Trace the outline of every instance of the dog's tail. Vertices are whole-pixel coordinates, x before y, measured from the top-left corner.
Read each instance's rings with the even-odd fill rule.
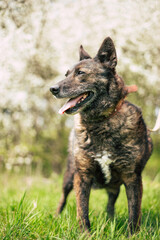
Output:
[[[159,130],[160,128],[160,109],[158,115],[156,122],[156,123],[153,129],[148,129],[152,132],[154,132]]]

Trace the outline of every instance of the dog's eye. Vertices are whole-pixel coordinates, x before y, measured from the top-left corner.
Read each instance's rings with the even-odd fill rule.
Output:
[[[77,71],[76,75],[86,74],[85,73],[85,72],[78,70],[80,71]]]

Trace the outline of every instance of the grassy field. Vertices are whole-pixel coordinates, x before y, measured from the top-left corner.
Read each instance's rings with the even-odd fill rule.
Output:
[[[121,188],[121,192],[116,205],[116,215],[113,221],[109,220],[105,211],[107,196],[105,190],[94,190],[91,192],[90,203],[90,217],[92,230],[90,238],[80,232],[76,219],[76,208],[74,192],[71,193],[67,206],[61,216],[57,217],[54,216],[58,201],[61,193],[62,177],[54,175],[51,178],[47,179],[40,176],[25,176],[6,173],[0,175],[0,239],[20,239],[63,239],[67,240],[76,239],[127,239],[128,235],[127,228],[127,220],[128,216],[127,209],[127,203],[124,186]],[[144,188],[142,206],[142,224],[140,232],[129,239],[153,239],[157,240],[160,239],[160,171],[153,167],[158,158],[152,157],[143,175]]]

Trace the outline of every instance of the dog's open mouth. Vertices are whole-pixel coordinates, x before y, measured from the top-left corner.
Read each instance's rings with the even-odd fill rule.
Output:
[[[79,97],[71,98],[59,111],[60,114],[65,114],[63,113],[71,114],[75,113],[81,108],[85,105],[89,103],[94,94],[93,92],[90,91],[86,92],[78,96]]]

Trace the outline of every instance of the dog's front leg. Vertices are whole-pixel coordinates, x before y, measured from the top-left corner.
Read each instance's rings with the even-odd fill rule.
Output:
[[[91,186],[91,179],[87,179],[89,178],[83,174],[83,176],[80,175],[79,172],[76,172],[74,176],[74,187],[76,195],[77,207],[77,217],[81,228],[87,230],[87,231],[90,230],[90,224],[88,215],[89,207],[89,198]]]
[[[129,226],[131,234],[135,233],[134,232],[139,230],[141,219],[141,209],[142,191],[142,181],[141,176],[136,176],[134,180],[134,181],[128,179],[128,183],[125,183],[126,191],[128,202],[129,220]]]

